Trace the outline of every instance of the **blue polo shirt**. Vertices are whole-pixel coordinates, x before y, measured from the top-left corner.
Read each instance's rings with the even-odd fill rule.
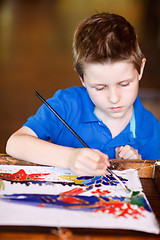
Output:
[[[142,157],[142,159],[155,160],[160,159],[160,124],[153,114],[143,107],[143,106],[138,96],[134,104],[134,113],[130,122],[120,134],[113,138],[109,129],[102,121],[98,119],[94,113],[94,105],[89,96],[85,87],[74,87],[64,90],[58,90],[53,97],[47,100],[47,101],[55,110],[72,128],[87,144],[91,148],[98,149],[108,155],[110,159],[115,159],[115,148],[118,146],[129,145],[137,150]],[[81,148],[84,147],[80,141],[73,135],[49,109],[43,104],[38,110],[35,115],[30,117],[24,125],[33,130],[39,138],[48,141],[50,140],[54,143],[59,145],[77,148]]]

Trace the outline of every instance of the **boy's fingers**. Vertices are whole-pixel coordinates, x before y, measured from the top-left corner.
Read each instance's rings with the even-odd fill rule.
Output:
[[[123,158],[119,156],[121,155],[119,155],[122,150],[124,146],[119,146],[115,148],[115,157],[116,159],[121,158]]]
[[[138,154],[138,152],[135,148],[135,152],[134,150],[132,151],[127,152],[125,156],[123,156],[127,159],[137,159],[141,160],[142,159],[140,154]]]
[[[108,159],[108,155],[107,155],[103,153],[98,150],[92,149],[85,149],[83,153],[84,154],[83,158],[82,156],[78,159],[80,160],[76,162],[76,166],[75,166],[77,170],[82,170],[83,173],[91,175],[103,175],[107,173],[107,167],[110,166],[109,160]]]
[[[124,145],[126,146],[122,146],[119,151],[119,157],[122,158],[126,157],[126,153],[132,148],[128,145]]]
[[[84,166],[82,166],[77,170],[77,174],[80,176],[98,176],[105,175],[107,174],[107,170],[105,169],[98,169],[94,170],[83,165]]]
[[[108,155],[96,149],[94,149],[92,150],[98,154],[99,161],[103,161],[107,166],[108,168],[110,165],[110,163]]]
[[[86,161],[81,161],[82,164],[88,168],[92,170],[105,169],[107,168],[106,162],[102,159],[97,162],[98,161],[93,161],[95,160],[89,157],[84,160]]]
[[[119,153],[119,157],[125,159],[141,159],[141,155],[139,154],[137,149],[135,149],[128,145],[122,147],[120,152]]]
[[[108,155],[107,155],[103,153],[98,150],[93,149],[89,149],[85,148],[86,149],[76,149],[74,152],[75,155],[71,158],[75,160],[72,163],[72,169],[76,174],[81,175],[88,175],[90,176],[97,175],[95,176],[107,174],[107,167],[110,166]]]

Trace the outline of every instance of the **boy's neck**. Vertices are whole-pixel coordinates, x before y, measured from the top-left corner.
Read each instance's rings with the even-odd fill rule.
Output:
[[[97,111],[96,107],[95,109],[95,113],[98,118],[108,127],[112,135],[112,138],[116,137],[119,134],[124,130],[130,121],[132,117],[133,113],[133,105],[130,110],[123,116],[119,118],[117,118],[109,117],[109,116],[104,114],[104,113]]]

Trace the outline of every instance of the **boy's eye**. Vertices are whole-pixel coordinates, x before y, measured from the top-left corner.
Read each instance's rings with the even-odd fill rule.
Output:
[[[97,91],[100,91],[104,89],[106,87],[104,86],[99,86],[95,88]]]
[[[128,86],[129,86],[130,82],[122,82],[118,84],[121,86],[125,86],[123,87]]]

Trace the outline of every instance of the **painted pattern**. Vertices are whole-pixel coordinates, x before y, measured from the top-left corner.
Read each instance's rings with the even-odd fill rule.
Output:
[[[90,190],[94,188],[99,188],[103,186],[115,186],[119,184],[119,183],[113,176],[109,175],[98,176],[90,177],[85,176],[81,177],[71,176],[63,175],[65,176],[59,176],[63,179],[70,180],[74,181],[77,185],[83,185],[87,187],[87,190]],[[125,184],[128,180],[124,178],[120,177],[119,177],[121,181]]]
[[[50,175],[50,173],[36,173],[28,174],[22,169],[18,170],[20,171],[11,174],[11,173],[0,172],[0,179],[5,180],[7,180],[13,183],[16,182],[20,182],[23,184],[24,182],[27,186],[31,184],[37,184],[42,185],[42,183],[49,184],[55,183],[54,184],[70,185],[70,186],[75,184],[76,185],[85,186],[86,188],[86,190],[91,190],[94,188],[99,188],[103,186],[116,186],[119,184],[117,180],[112,176],[111,175],[99,176],[86,176],[80,177],[76,176],[64,175],[60,175],[59,177],[64,180],[68,180],[72,182],[57,182],[53,181],[51,182],[45,181],[45,176]],[[124,178],[120,177],[119,177],[121,181],[125,184],[128,180]]]
[[[151,210],[146,201],[143,195],[132,196],[131,198],[119,197],[110,197],[102,196],[98,197],[93,195],[94,196],[87,196],[81,195],[83,196],[77,195],[86,192],[81,188],[76,188],[71,190],[57,195],[37,194],[23,194],[3,195],[2,200],[8,201],[12,201],[21,204],[27,204],[36,206],[41,207],[50,207],[63,208],[71,210],[85,211],[96,212],[100,212],[114,215],[116,218],[121,217],[127,218],[128,215],[133,217],[133,218],[137,219],[141,216],[144,217],[143,212],[144,210],[151,212]]]
[[[32,181],[43,180],[45,175],[49,175],[51,173],[36,173],[28,174],[22,169],[19,170],[19,171],[12,174],[10,173],[0,172],[0,179],[4,180],[15,181]]]
[[[0,207],[1,215],[5,216],[4,213],[6,204],[12,204],[12,209],[17,209],[18,216],[17,219],[27,217],[26,220],[30,226],[30,214],[37,209],[49,210],[46,216],[50,216],[50,224],[58,224],[59,221],[63,221],[64,211],[66,211],[66,217],[64,217],[65,225],[68,225],[68,220],[73,222],[72,223],[73,228],[78,220],[81,227],[86,226],[85,222],[83,226],[83,218],[87,222],[87,226],[94,227],[100,227],[101,224],[107,228],[109,223],[113,228],[116,226],[121,229],[130,226],[130,229],[138,229],[143,230],[143,224],[146,231],[158,232],[157,223],[155,217],[145,196],[140,187],[136,188],[134,192],[135,194],[127,195],[125,191],[114,178],[114,177],[110,175],[91,177],[84,176],[82,177],[75,176],[66,171],[64,175],[58,168],[53,171],[49,168],[43,168],[39,169],[35,167],[31,168],[20,167],[14,168],[9,171],[5,167],[1,167],[0,172]],[[124,184],[128,184],[132,179],[131,174],[122,173],[119,177]],[[25,205],[32,208],[29,212],[25,212],[25,208],[20,210],[24,212],[22,217],[19,207]],[[134,178],[132,186],[139,185],[139,183]],[[67,217],[70,216],[69,212],[74,212],[74,219]],[[153,230],[147,229],[148,220]],[[43,216],[42,220],[38,219],[37,224],[41,222],[44,227]],[[59,220],[57,213],[61,216]],[[0,223],[4,224],[0,218]],[[116,219],[121,219],[117,223]],[[15,211],[14,213],[14,219],[16,216]],[[8,222],[8,218],[6,218],[6,222]],[[132,220],[135,223],[132,225]],[[47,224],[48,220],[44,222]],[[51,210],[52,214],[49,215]],[[53,212],[58,210],[58,212]]]

